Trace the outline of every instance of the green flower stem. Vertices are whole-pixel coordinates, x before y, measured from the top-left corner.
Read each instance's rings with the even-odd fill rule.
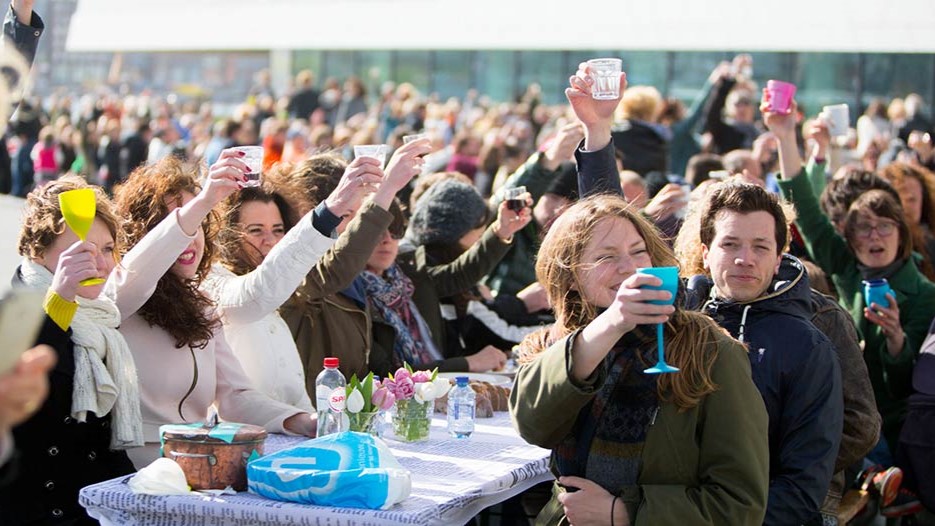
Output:
[[[396,412],[393,418],[394,431],[398,439],[410,442],[428,439],[431,422],[431,416],[428,410],[433,407],[433,402],[427,402],[419,403],[413,399],[396,401]]]

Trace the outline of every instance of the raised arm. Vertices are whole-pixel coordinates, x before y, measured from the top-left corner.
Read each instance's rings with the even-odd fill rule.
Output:
[[[574,152],[578,163],[578,173],[579,195],[583,198],[594,194],[607,192],[623,195],[617,170],[611,133],[615,109],[620,101],[620,97],[612,100],[595,100],[591,95],[592,81],[587,63],[581,63],[575,75],[569,78],[569,87],[565,89],[565,94],[575,114],[584,126],[585,132],[584,148]],[[620,84],[621,97],[627,85],[625,73],[621,73]]]
[[[120,311],[122,319],[126,320],[148,301],[160,280],[191,242],[205,218],[214,206],[238,189],[248,169],[235,152],[225,152],[211,168],[201,192],[182,207],[174,210],[134,246],[124,257],[108,278],[104,293],[114,300]]]

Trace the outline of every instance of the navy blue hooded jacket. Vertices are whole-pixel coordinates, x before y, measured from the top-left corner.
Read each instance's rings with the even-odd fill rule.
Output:
[[[810,292],[807,275],[801,262],[792,256],[784,255],[779,270],[766,294],[750,302],[735,302],[710,295],[711,281],[706,277],[697,277],[690,280],[689,307],[699,307],[748,347],[753,379],[761,394],[769,415],[770,485],[765,525],[783,525],[804,524],[816,518],[831,481],[843,427],[843,399],[839,364],[832,344],[811,322]]]

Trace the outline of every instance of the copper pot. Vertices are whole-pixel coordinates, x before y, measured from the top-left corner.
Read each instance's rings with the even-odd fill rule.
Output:
[[[213,427],[184,425],[162,426],[163,456],[174,460],[181,466],[187,481],[193,490],[206,489],[224,489],[230,485],[235,491],[245,491],[247,487],[246,465],[253,455],[263,455],[263,446],[268,433],[261,427],[245,424],[224,423]]]

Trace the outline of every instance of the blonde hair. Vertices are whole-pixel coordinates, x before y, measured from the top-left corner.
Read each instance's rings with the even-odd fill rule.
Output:
[[[543,240],[537,257],[536,270],[537,281],[545,285],[547,294],[555,313],[556,321],[553,326],[528,336],[520,345],[521,361],[530,361],[552,343],[593,321],[598,313],[598,308],[585,300],[578,291],[582,289],[582,278],[587,269],[583,261],[583,253],[594,237],[597,226],[607,218],[620,218],[630,222],[645,242],[653,266],[677,266],[677,261],[671,250],[652,225],[621,197],[607,194],[588,198],[572,206],[556,219]],[[658,386],[660,399],[673,402],[682,411],[698,406],[702,398],[717,389],[711,378],[711,369],[717,356],[717,340],[723,332],[710,318],[700,313],[677,309],[664,329],[670,362],[682,370],[678,375],[660,375]]]
[[[627,88],[624,93],[620,104],[618,107],[618,116],[620,120],[627,119],[633,119],[650,122],[655,122],[661,109],[662,101],[662,97],[656,88],[649,86],[633,86]]]

